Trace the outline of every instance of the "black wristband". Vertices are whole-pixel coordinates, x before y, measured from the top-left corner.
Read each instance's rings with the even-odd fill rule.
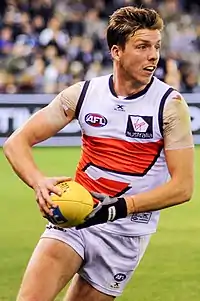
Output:
[[[125,218],[127,215],[127,207],[126,202],[124,198],[111,198],[107,198],[110,199],[110,203],[104,204],[104,202],[103,201],[101,206],[100,204],[99,210],[96,211],[94,215],[88,218],[84,223],[77,226],[76,229],[78,230],[84,228],[89,227],[93,225],[105,223],[109,221],[112,222],[116,220],[116,219]]]
[[[115,208],[116,211],[114,219],[107,219],[110,220],[114,220],[126,217],[127,215],[127,207],[126,202],[124,198],[118,198],[118,201],[117,202],[113,204]]]

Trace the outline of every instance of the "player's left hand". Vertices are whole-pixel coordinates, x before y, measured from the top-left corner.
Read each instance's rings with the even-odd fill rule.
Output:
[[[86,218],[84,223],[77,226],[76,229],[78,230],[84,228],[89,227],[93,225],[105,223],[109,221],[113,221],[117,219],[123,218],[127,216],[127,207],[125,199],[123,197],[119,198],[115,197],[114,198],[107,196],[109,195],[102,194],[95,192],[91,192],[92,196],[100,202],[95,206],[93,210]]]

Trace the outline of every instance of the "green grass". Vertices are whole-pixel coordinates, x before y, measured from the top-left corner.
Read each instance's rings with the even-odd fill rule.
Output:
[[[123,301],[199,301],[200,297],[200,287],[199,283],[200,277],[200,205],[199,201],[200,197],[200,189],[198,185],[200,178],[200,148],[196,146],[196,179],[195,192],[192,201],[184,205],[175,207],[162,211],[161,218],[157,234],[153,236],[149,247],[140,265],[131,281],[126,288],[122,297],[117,300]],[[45,221],[41,218],[35,201],[33,192],[20,181],[12,171],[0,150],[1,205],[0,230],[0,301],[14,301],[18,290],[23,272],[34,247],[44,229]],[[37,162],[41,168],[48,176],[61,175],[66,175],[73,176],[76,164],[79,158],[80,152],[80,148],[59,148],[55,149],[49,148],[43,149],[35,148],[34,153]],[[55,301],[61,301],[63,293],[61,293]]]

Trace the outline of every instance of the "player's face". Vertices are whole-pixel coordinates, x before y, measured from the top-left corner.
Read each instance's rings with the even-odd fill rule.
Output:
[[[124,50],[118,48],[118,60],[119,64],[117,64],[121,75],[125,77],[128,80],[132,81],[137,84],[144,85],[148,84],[154,72],[158,62],[159,58],[160,49],[161,43],[161,35],[159,30],[142,29],[135,32],[134,36],[130,37],[125,46]]]

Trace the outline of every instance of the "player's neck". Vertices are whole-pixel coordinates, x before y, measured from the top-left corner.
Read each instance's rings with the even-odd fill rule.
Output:
[[[126,97],[137,93],[143,90],[146,86],[147,85],[142,85],[137,81],[134,82],[132,79],[127,79],[126,76],[123,76],[119,73],[121,72],[114,72],[113,75],[113,85],[115,92],[118,96],[122,96]]]

